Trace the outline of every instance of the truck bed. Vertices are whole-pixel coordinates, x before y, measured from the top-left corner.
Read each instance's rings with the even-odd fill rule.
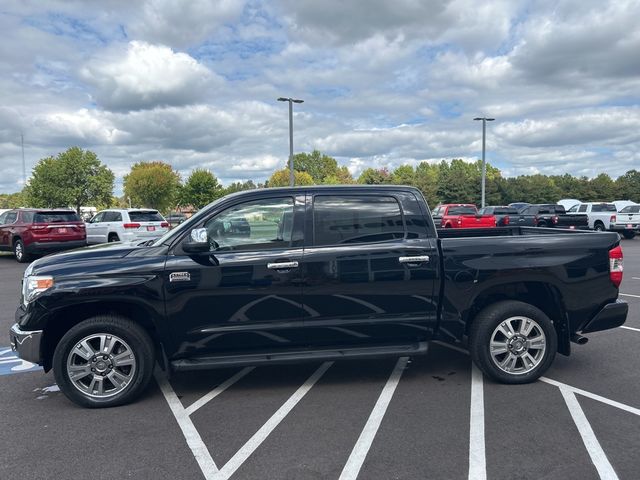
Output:
[[[596,233],[602,233],[576,229],[566,229],[535,227],[530,227],[510,226],[508,227],[484,228],[448,229],[437,229],[438,237],[442,239],[455,238],[478,237],[482,237],[525,236],[556,235],[573,234],[577,234],[581,233],[590,235]]]

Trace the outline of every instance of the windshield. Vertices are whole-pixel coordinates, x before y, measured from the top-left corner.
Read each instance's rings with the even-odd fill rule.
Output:
[[[37,212],[34,216],[34,223],[49,223],[72,222],[77,222],[81,221],[79,217],[76,213],[72,212]]]
[[[626,207],[625,207],[619,212],[622,213],[630,213],[628,214],[635,213],[640,213],[640,205],[631,205]]]
[[[448,215],[476,215],[477,211],[475,207],[471,206],[466,206],[462,205],[464,206],[457,206],[449,207],[448,211]]]
[[[616,208],[614,204],[593,204],[592,207],[592,212],[616,212]]]
[[[140,222],[161,222],[165,219],[156,211],[129,211],[129,217],[131,221]]]

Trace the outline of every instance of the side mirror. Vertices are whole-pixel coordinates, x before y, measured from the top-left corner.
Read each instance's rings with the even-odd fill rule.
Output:
[[[203,228],[196,228],[191,231],[189,239],[182,245],[183,250],[187,253],[198,253],[209,252],[210,248],[209,244],[208,239],[207,229]]]

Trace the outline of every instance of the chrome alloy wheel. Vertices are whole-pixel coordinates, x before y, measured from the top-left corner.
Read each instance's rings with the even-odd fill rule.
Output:
[[[17,242],[15,245],[15,255],[18,260],[21,260],[23,256],[23,247],[21,242]]]
[[[73,385],[85,395],[95,398],[105,398],[113,396],[124,390],[130,383],[134,377],[136,370],[136,357],[129,345],[122,339],[112,334],[101,333],[88,336],[79,341],[69,353],[66,366],[68,377]]]
[[[492,333],[490,341],[490,351],[491,359],[498,368],[511,375],[519,375],[528,373],[538,366],[544,358],[547,343],[543,329],[536,321],[530,318],[519,316],[515,316],[502,321]]]

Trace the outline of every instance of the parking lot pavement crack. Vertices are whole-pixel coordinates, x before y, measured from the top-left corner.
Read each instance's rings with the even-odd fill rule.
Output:
[[[561,385],[559,388],[565,402],[594,466],[595,466],[601,479],[610,480],[617,480],[618,477],[601,446],[578,401],[575,394],[571,389]]]
[[[215,480],[218,469],[210,453],[197,430],[191,420],[186,410],[172,388],[163,372],[156,369],[155,374],[156,381],[176,420],[190,449],[194,456],[206,480]]]
[[[215,480],[226,480],[234,474],[237,470],[266,439],[293,409],[311,389],[315,384],[333,364],[333,362],[325,362],[309,377],[269,419],[234,455],[220,470],[215,476]]]
[[[256,367],[246,367],[219,385],[214,389],[196,401],[188,407],[186,409],[187,414],[190,415],[222,393],[228,388],[252,371]]]
[[[355,480],[358,475],[368,453],[388,407],[408,361],[408,357],[401,357],[397,362],[395,367],[385,385],[366,423],[364,428],[353,449],[344,467],[340,476],[340,480]]]

